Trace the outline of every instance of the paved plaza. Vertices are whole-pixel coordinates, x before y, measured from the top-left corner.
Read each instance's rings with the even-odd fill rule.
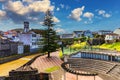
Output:
[[[31,65],[33,68],[37,68],[39,71],[40,72],[45,72],[46,69],[51,67],[58,66],[60,67],[60,69],[53,72],[51,74],[53,78],[53,80],[64,80],[64,71],[61,67],[61,65],[63,62],[59,57],[59,52],[55,52],[51,53],[51,58],[47,58],[47,55],[38,57]],[[76,80],[76,75],[66,72],[66,80]],[[94,80],[94,76],[78,76],[78,80]],[[95,79],[96,80],[102,80],[100,77],[96,76]]]

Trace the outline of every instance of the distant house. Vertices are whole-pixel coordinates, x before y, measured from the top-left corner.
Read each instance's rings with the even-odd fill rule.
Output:
[[[40,48],[42,48],[42,44],[41,46],[40,42],[42,39],[42,35],[38,34],[34,33],[36,32],[30,31],[29,30],[29,22],[24,22],[24,29],[23,33],[21,33],[17,36],[19,36],[19,40],[21,43],[22,41],[24,45],[29,45],[30,47],[30,52],[35,52]]]
[[[92,38],[93,36],[92,32],[90,30],[87,30],[83,31],[74,31],[73,34],[74,38],[79,38],[85,36],[83,37],[88,37]]]
[[[3,36],[4,36],[8,38],[12,41],[15,42],[19,42],[18,33],[17,32],[13,30],[8,30],[10,31],[4,32]]]
[[[108,33],[110,34],[106,34],[105,37],[105,41],[108,42],[114,42],[118,39],[120,39],[120,36],[118,34],[112,33]]]
[[[120,28],[116,29],[112,32],[119,35],[120,35]]]
[[[60,37],[62,39],[70,39],[74,38],[73,34],[61,34]]]
[[[73,35],[75,39],[76,38],[83,37],[84,35],[84,31],[73,31]]]
[[[104,35],[108,34],[113,33],[112,31],[108,30],[99,30],[98,33],[100,35]]]
[[[84,30],[84,35],[85,37],[89,37],[92,38],[93,36],[92,32],[90,30],[86,30],[85,32]]]

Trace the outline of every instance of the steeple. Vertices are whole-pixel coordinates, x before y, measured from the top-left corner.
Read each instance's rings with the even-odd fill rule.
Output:
[[[29,22],[25,21],[24,24],[24,33],[30,32],[29,31]]]

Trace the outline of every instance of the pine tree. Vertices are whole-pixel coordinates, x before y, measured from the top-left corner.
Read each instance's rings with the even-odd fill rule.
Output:
[[[49,10],[46,12],[46,13],[44,21],[44,26],[46,26],[45,32],[43,38],[44,36],[43,42],[44,46],[43,47],[43,51],[48,53],[48,59],[50,57],[50,53],[56,51],[57,47],[57,41],[56,43],[57,38],[56,33],[53,27],[54,27],[55,24],[54,23],[53,18],[52,20],[53,16]]]

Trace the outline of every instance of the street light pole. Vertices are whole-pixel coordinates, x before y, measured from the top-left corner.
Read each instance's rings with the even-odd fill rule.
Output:
[[[63,42],[61,41],[57,43],[60,45],[63,55],[64,53],[64,51]]]
[[[61,49],[63,54],[64,54],[64,50],[63,43],[61,40]]]

